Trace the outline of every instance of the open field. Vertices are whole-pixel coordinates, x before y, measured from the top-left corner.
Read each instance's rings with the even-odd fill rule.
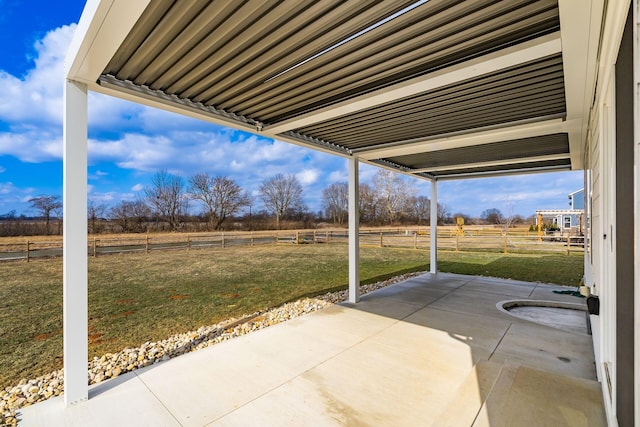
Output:
[[[278,245],[185,251],[159,252],[152,255],[133,253],[91,258],[89,262],[89,295],[90,357],[160,339],[205,325],[278,305],[305,295],[313,295],[347,286],[347,245],[331,245]],[[16,383],[21,378],[30,378],[60,368],[62,363],[62,261],[57,259],[0,263],[0,388]],[[442,251],[439,255],[441,271],[491,276],[576,286],[582,275],[582,256],[576,253],[570,256],[555,254],[509,254]],[[373,282],[406,272],[428,270],[429,251],[416,249],[363,247],[361,251],[361,278],[363,282]]]

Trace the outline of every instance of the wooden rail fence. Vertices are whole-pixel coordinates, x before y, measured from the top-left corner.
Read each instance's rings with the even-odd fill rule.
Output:
[[[230,232],[164,235],[130,235],[114,237],[90,236],[87,248],[88,254],[93,257],[109,254],[130,252],[149,253],[160,250],[183,250],[188,251],[205,248],[287,244],[347,244],[349,232],[345,229],[332,229],[330,230],[296,230],[245,232]],[[468,229],[463,233],[456,232],[455,227],[439,227],[437,238],[438,249],[454,251],[500,251],[506,253],[558,252],[567,253],[584,250],[584,239],[579,236],[561,236],[539,242],[536,232],[518,230],[506,233],[502,230],[491,227]],[[360,230],[360,242],[361,246],[395,247],[419,249],[430,249],[430,227],[412,227],[410,228],[376,228]],[[43,241],[26,239],[22,244],[14,239],[9,243],[3,243],[0,238],[0,261],[17,260],[29,260],[36,258],[62,256],[62,239]]]

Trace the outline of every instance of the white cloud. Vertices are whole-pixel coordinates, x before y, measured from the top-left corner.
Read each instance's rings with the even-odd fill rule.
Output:
[[[131,186],[131,191],[138,192],[144,189],[144,185],[139,183],[137,184],[135,184],[132,188]]]
[[[15,186],[12,182],[8,182],[4,183],[0,182],[0,195],[5,195],[15,193],[17,190]]]
[[[14,209],[13,207],[17,204],[29,203],[27,202],[34,197],[33,193],[35,189],[31,188],[22,188],[16,185],[12,182],[0,182],[0,213],[8,208]]]
[[[62,158],[62,146],[61,135],[52,131],[32,129],[22,133],[11,132],[0,133],[0,155],[11,155],[25,162],[30,162],[35,163],[53,160]]]
[[[320,175],[320,171],[316,169],[305,169],[295,174],[296,177],[304,187],[315,183],[318,181]]]
[[[37,54],[35,60],[35,67],[22,78],[16,77],[0,70],[0,85],[3,89],[0,93],[0,118],[10,122],[60,123],[62,116],[62,98],[64,58],[71,38],[75,30],[75,25],[61,27],[47,33],[43,39],[35,44]]]
[[[116,192],[96,192],[92,187],[89,191],[89,198],[93,203],[100,204],[108,205],[114,202],[121,200],[120,195]]]

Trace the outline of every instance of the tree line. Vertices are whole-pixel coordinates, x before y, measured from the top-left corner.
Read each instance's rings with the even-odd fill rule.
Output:
[[[348,185],[346,181],[329,184],[322,192],[322,210],[312,214],[305,203],[303,187],[294,174],[278,174],[261,182],[256,196],[252,196],[234,180],[225,176],[214,176],[207,173],[197,173],[186,180],[182,177],[163,170],[153,175],[150,185],[142,190],[139,197],[133,200],[122,200],[111,206],[89,199],[88,208],[89,233],[106,232],[189,231],[210,231],[232,229],[311,228],[320,223],[329,223],[339,226],[346,224],[348,219]],[[411,181],[393,172],[381,169],[374,176],[371,183],[362,183],[359,188],[360,208],[360,222],[364,225],[429,225],[431,205],[428,197],[419,194]],[[15,212],[0,216],[0,235],[61,234],[62,204],[59,196],[41,195],[28,200],[32,210],[37,213],[37,222],[31,221],[31,233],[28,229],[29,222],[15,217]],[[496,208],[485,210],[478,220],[461,213],[451,214],[445,205],[438,203],[438,225],[454,222],[456,217],[464,218],[466,224],[480,223],[499,224],[524,222],[524,218],[518,216],[507,218]]]

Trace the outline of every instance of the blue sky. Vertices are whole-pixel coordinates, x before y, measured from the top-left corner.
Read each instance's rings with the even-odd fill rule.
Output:
[[[111,206],[123,199],[135,199],[149,183],[154,172],[164,169],[187,178],[197,172],[229,176],[255,196],[261,181],[278,173],[294,173],[302,183],[306,202],[312,211],[320,210],[322,189],[333,182],[346,181],[348,164],[343,159],[300,147],[149,108],[91,92],[89,99],[89,199]],[[64,57],[85,1],[0,0],[0,164],[0,215],[14,210],[19,214],[31,214],[27,200],[41,194],[62,195],[62,89]],[[563,209],[568,207],[568,194],[582,187],[582,173],[578,171],[442,182],[439,186],[439,200],[451,211],[478,217],[484,209],[496,208],[507,214],[532,215],[536,209]],[[368,183],[376,171],[376,167],[361,165],[361,180]],[[415,179],[418,194],[430,196],[430,183]],[[254,208],[261,209],[259,200]]]

